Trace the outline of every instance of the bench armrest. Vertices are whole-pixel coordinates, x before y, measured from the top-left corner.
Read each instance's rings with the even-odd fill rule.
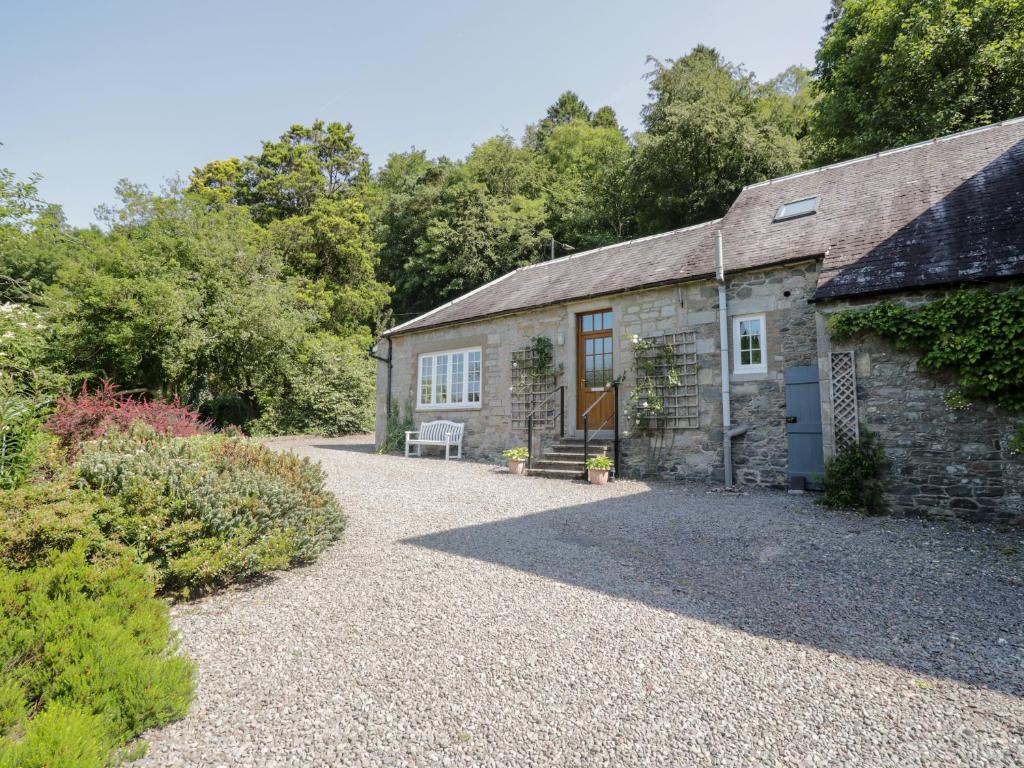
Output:
[[[420,433],[417,431],[406,431],[405,434],[406,435],[406,439],[408,439],[413,436],[417,435]]]

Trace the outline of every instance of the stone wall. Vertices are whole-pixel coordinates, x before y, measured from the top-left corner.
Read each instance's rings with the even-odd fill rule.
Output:
[[[732,425],[747,425],[750,431],[733,441],[734,478],[740,484],[779,487],[788,485],[788,451],[786,446],[784,372],[788,366],[812,363],[818,359],[814,307],[808,303],[817,281],[817,263],[805,263],[729,276],[726,294],[730,320],[736,316],[765,313],[768,369],[764,374],[730,374]],[[628,470],[666,478],[722,482],[723,462],[718,291],[713,281],[682,285],[676,316],[670,319],[675,327],[691,327],[697,331],[701,401],[699,430],[680,430],[627,441]],[[626,335],[661,329],[658,305],[648,302],[623,318],[623,331]]]
[[[693,480],[722,480],[722,421],[717,286],[709,280],[534,310],[530,312],[397,336],[394,340],[393,390],[395,407],[407,407],[414,402],[418,354],[479,345],[483,353],[483,407],[476,410],[415,411],[416,423],[440,417],[466,422],[466,454],[483,458],[497,458],[503,448],[523,443],[525,436],[511,431],[511,353],[527,344],[533,336],[544,335],[554,340],[555,363],[564,367],[567,435],[580,436],[576,418],[576,377],[575,326],[577,313],[610,308],[615,314],[615,375],[625,374],[621,390],[623,431],[630,431],[626,403],[635,384],[631,338],[692,328],[696,331],[700,390],[699,428],[674,430],[651,437],[628,436],[622,445],[625,470],[630,473]],[[814,308],[808,302],[817,278],[817,263],[809,262],[729,277],[727,293],[730,317],[756,313],[766,314],[768,372],[731,376],[733,424],[749,424],[750,432],[734,442],[734,462],[738,483],[781,487],[788,483],[783,368],[817,360]],[[386,367],[378,366],[378,442],[384,429]]]
[[[990,403],[978,402],[963,410],[949,410],[943,395],[956,384],[953,373],[920,370],[918,352],[897,350],[891,343],[869,333],[850,340],[823,345],[822,368],[828,368],[826,356],[831,350],[855,352],[859,417],[861,424],[879,436],[887,456],[887,500],[896,513],[951,516],[967,519],[1011,519],[1024,522],[1024,457],[1010,455],[1008,443],[1023,417],[1007,413]],[[876,300],[856,302],[832,302],[819,308],[823,329],[828,315],[840,309],[867,308]],[[940,293],[921,293],[889,296],[885,299],[914,306],[941,297]],[[832,435],[826,434],[827,450],[831,451]]]

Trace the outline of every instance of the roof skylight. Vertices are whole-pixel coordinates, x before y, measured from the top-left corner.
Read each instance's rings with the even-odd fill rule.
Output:
[[[780,206],[772,222],[778,222],[809,215],[816,213],[820,200],[820,196],[814,196],[785,203]]]

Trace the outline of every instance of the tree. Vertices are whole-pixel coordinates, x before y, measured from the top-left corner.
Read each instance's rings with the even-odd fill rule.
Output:
[[[268,229],[274,250],[283,257],[285,275],[305,278],[308,295],[315,295],[319,311],[326,311],[323,321],[332,333],[371,335],[383,322],[388,299],[388,288],[376,280],[378,243],[374,239],[374,226],[364,205],[381,206],[381,197],[372,193],[367,156],[356,143],[351,124],[315,120],[309,128],[296,123],[276,141],[264,141],[261,153],[241,159],[214,161],[193,171],[188,190],[194,198],[204,202],[209,211],[225,210],[231,206],[247,206],[254,220]]]
[[[46,317],[54,330],[53,353],[67,371],[96,378],[107,378],[129,389],[144,389],[157,396],[179,395],[192,406],[227,392],[246,392],[253,398],[276,391],[288,356],[317,318],[294,284],[284,279],[280,257],[273,252],[268,234],[251,220],[247,210],[233,205],[211,213],[200,201],[180,193],[156,197],[135,188],[113,215],[119,220],[134,221],[125,211],[147,210],[144,223],[116,224],[107,235],[93,240],[81,257],[64,265],[45,294]]]
[[[812,72],[804,66],[793,65],[775,77],[760,85],[758,89],[759,105],[768,121],[777,126],[786,136],[794,136],[801,140],[807,135],[815,101]]]
[[[631,234],[634,223],[633,201],[627,183],[632,147],[617,126],[597,127],[579,120],[556,127],[546,141],[542,154],[550,169],[547,202],[551,228],[556,239],[579,249],[594,247],[621,240]]]
[[[327,326],[332,332],[365,335],[368,347],[370,331],[378,326],[388,301],[388,288],[376,280],[375,273],[378,245],[374,242],[371,222],[360,200],[353,198],[337,200],[324,198],[315,202],[308,214],[271,222],[269,232],[276,251],[284,258],[285,274],[304,277],[317,284],[321,305],[330,309]]]
[[[83,232],[77,233],[68,225],[62,209],[56,205],[48,205],[38,210],[31,221],[5,235],[0,230],[0,300],[36,303],[47,285],[52,282],[59,268],[69,261],[79,257],[98,233]]]
[[[402,308],[409,311],[422,311],[438,305],[520,266],[545,258],[551,234],[545,227],[545,212],[543,200],[517,195],[503,199],[490,194],[485,184],[468,178],[465,168],[447,173],[435,204],[428,213],[423,233],[416,241],[416,251],[405,264],[405,279],[398,287],[407,303]]]
[[[592,112],[583,100],[574,92],[570,90],[562,93],[554,103],[548,108],[545,120],[551,127],[567,124],[575,120],[590,121],[592,117]]]
[[[538,157],[530,148],[519,146],[509,135],[500,135],[475,146],[463,165],[468,177],[485,185],[490,194],[505,198],[515,196],[540,197],[547,181],[544,176],[545,170]]]
[[[380,243],[378,278],[394,288],[393,307],[401,321],[417,302],[415,290],[415,276],[408,274],[407,263],[416,251],[418,241],[425,236],[430,216],[451,166],[447,161],[429,160],[423,151],[413,150],[407,153],[393,153],[362,194],[374,224],[375,239]]]
[[[317,200],[324,198],[337,199],[349,193],[359,182],[368,178],[369,166],[365,152],[357,145],[351,124],[316,120],[308,127],[298,124],[292,126],[276,141],[265,141],[260,154],[247,157],[243,160],[216,161],[195,169],[191,177],[191,191],[203,193],[208,202],[216,204],[227,202],[250,206],[255,220],[262,224],[291,216],[308,214]]]
[[[790,133],[785,123],[777,123],[772,109],[764,107],[762,91],[752,75],[725,61],[715,49],[699,46],[685,57],[663,63],[653,59],[654,69],[649,73],[651,102],[643,108],[644,133],[640,136],[632,175],[638,197],[638,219],[641,232],[659,232],[711,219],[722,215],[744,185],[790,172],[799,167],[799,148],[796,136]]]
[[[527,126],[523,145],[536,149],[541,148],[555,127],[577,121],[589,123],[593,119],[594,114],[582,99],[574,92],[570,90],[562,93],[548,109],[545,116],[538,123]],[[607,113],[601,119],[607,120]]]
[[[601,106],[594,114],[590,122],[596,128],[613,128],[625,135],[625,130],[619,125],[616,113],[612,107],[608,106]]]
[[[824,37],[816,58],[818,101],[811,126],[816,155],[821,162],[871,153],[1024,114],[1024,2],[1017,0],[846,0]]]

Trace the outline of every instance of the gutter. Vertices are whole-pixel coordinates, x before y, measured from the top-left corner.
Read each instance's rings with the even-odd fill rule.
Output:
[[[733,488],[732,441],[735,437],[745,434],[750,428],[746,425],[730,429],[731,425],[730,353],[728,311],[724,264],[722,232],[717,230],[715,236],[715,246],[716,280],[718,288],[720,336],[720,354],[723,437],[724,482],[727,489]]]
[[[393,360],[393,341],[391,337],[386,337],[388,344],[387,358],[381,357],[374,352],[376,344],[372,345],[368,353],[370,357],[387,364],[386,412],[387,418],[387,423],[390,423],[392,415],[392,382]]]

